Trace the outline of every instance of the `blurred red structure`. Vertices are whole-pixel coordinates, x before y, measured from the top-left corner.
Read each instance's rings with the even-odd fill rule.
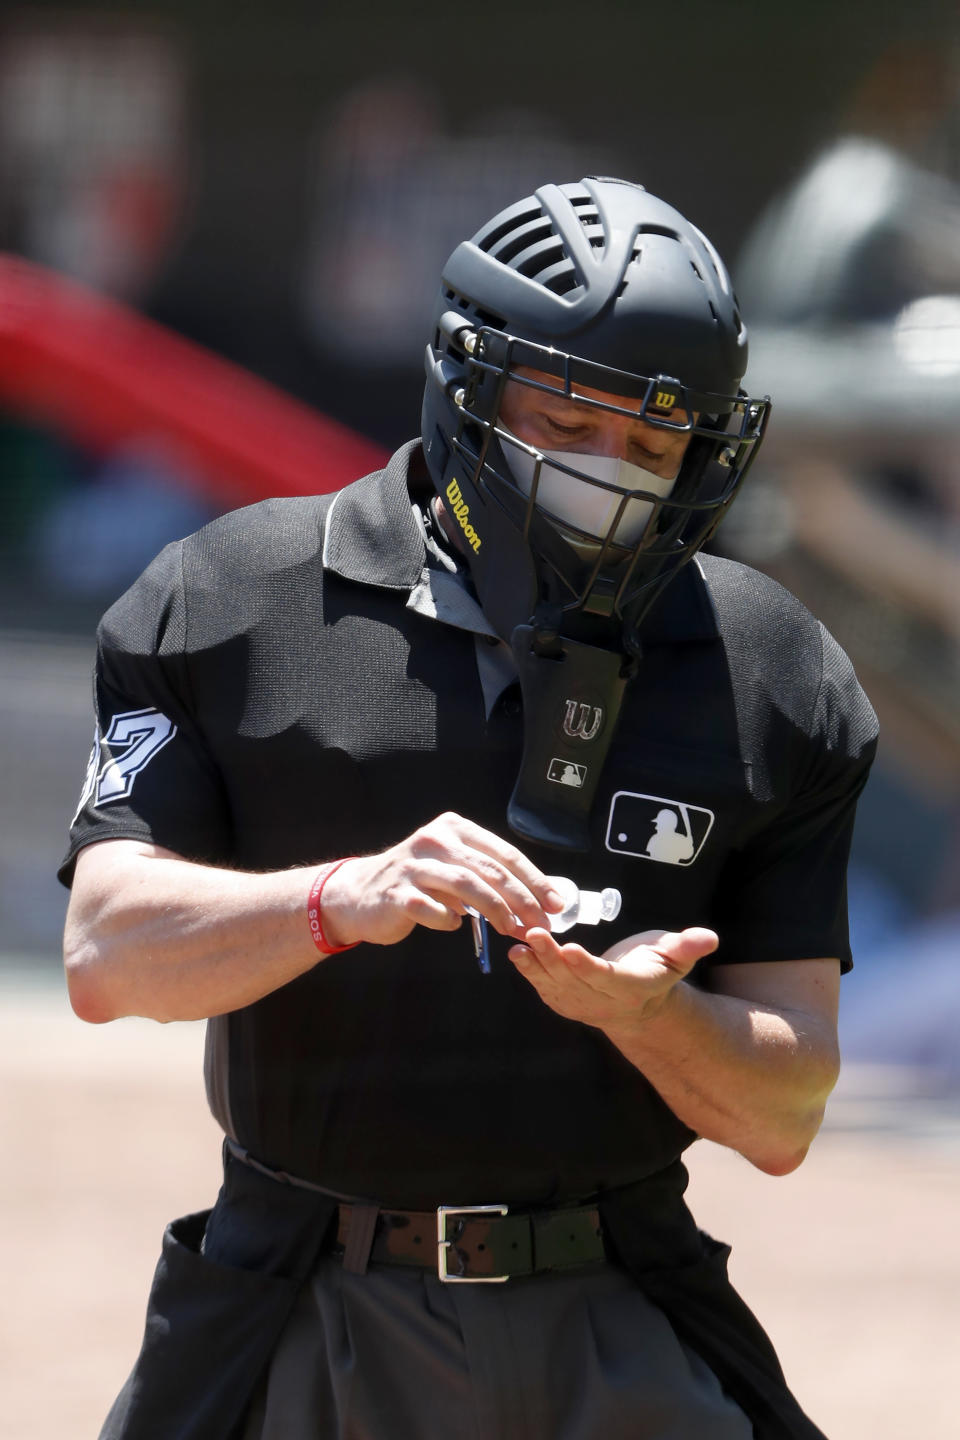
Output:
[[[238,367],[126,307],[36,264],[11,255],[0,255],[0,402],[19,415],[56,428],[79,443],[98,449],[135,439],[158,439],[218,507],[229,508],[273,495],[324,493],[383,465],[387,453],[377,445]]]

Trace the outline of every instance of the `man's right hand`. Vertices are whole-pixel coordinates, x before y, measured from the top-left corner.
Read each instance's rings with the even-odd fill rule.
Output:
[[[545,875],[512,844],[456,813],[447,812],[424,825],[396,845],[379,854],[351,859],[340,865],[323,888],[322,905],[324,934],[331,944],[342,946],[362,941],[383,945],[399,942],[418,924],[434,930],[456,930],[469,906],[482,914],[500,934],[519,939],[533,926],[548,926],[548,912],[560,912],[564,903]]]
[[[318,873],[318,864],[256,874],[200,864],[146,841],[118,838],[88,845],[78,856],[64,939],[69,995],[78,1015],[96,1024],[130,1014],[165,1020],[208,1018],[247,1006],[313,968],[319,961],[308,920],[308,898]],[[363,941],[387,945],[403,939],[418,923],[435,930],[456,930],[469,905],[510,939],[521,939],[531,927],[548,925],[547,912],[563,909],[545,877],[515,846],[459,815],[445,813],[381,854],[348,860],[329,873],[321,898],[324,939],[333,947]]]

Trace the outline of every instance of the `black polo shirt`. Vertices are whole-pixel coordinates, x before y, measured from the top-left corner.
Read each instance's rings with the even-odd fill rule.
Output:
[[[105,838],[143,837],[194,860],[252,870],[279,868],[383,849],[441,811],[453,809],[500,833],[520,758],[523,724],[518,685],[494,683],[482,655],[498,643],[471,598],[437,574],[409,497],[431,493],[419,446],[410,445],[381,471],[330,497],[275,500],[225,516],[162,553],[101,623],[96,679],[98,738],[61,875],[68,881],[77,849]],[[332,958],[247,1009],[209,1022],[207,1076],[212,1109],[228,1133],[267,1163],[348,1194],[408,1205],[582,1196],[659,1170],[694,1138],[600,1032],[554,1015],[515,971],[494,935],[492,974],[480,975],[466,928],[455,934],[418,930],[395,947],[364,945]],[[872,758],[876,721],[842,651],[803,606],[767,578],[731,562],[705,557],[674,580],[644,627],[644,660],[629,687],[594,809],[591,853],[571,859],[530,846],[527,852],[546,872],[566,871],[584,888],[619,887],[624,901],[618,921],[581,937],[604,945],[647,928],[709,924],[722,937],[715,963],[837,956],[848,967],[844,877],[855,803]]]

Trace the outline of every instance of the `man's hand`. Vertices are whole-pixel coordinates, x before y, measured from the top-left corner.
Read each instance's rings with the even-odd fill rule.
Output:
[[[835,958],[727,965],[710,974],[706,989],[679,984],[699,960],[717,949],[718,937],[708,929],[690,928],[678,933],[650,931],[621,940],[598,958],[576,943],[560,945],[549,932],[536,927],[508,951],[511,959],[549,1007],[562,1016],[598,1028],[649,1081],[677,1116],[698,1134],[735,1149],[768,1174],[787,1174],[801,1162],[822,1118],[824,1104],[837,1075],[836,1005],[840,966]]]
[[[558,944],[549,930],[534,928],[527,933],[524,944],[512,946],[508,955],[520,972],[528,979],[548,1006],[567,1018],[606,1030],[642,1025],[658,1012],[676,984],[693,969],[698,960],[717,949],[718,939],[713,931],[695,927],[676,933],[653,930],[622,939],[598,957],[577,943]]]
[[[331,875],[322,896],[324,932],[332,944],[347,945],[359,940],[386,945],[401,941],[418,924],[434,930],[457,930],[468,906],[485,916],[499,933],[519,939],[532,928],[547,925],[547,912],[560,912],[564,902],[541,871],[510,843],[452,811],[439,816],[382,854],[349,860]]]

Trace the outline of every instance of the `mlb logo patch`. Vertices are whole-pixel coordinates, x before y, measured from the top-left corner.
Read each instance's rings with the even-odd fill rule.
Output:
[[[615,794],[612,800],[605,847],[613,852],[673,865],[688,866],[695,862],[712,828],[715,816],[709,809],[664,797],[621,791]]]
[[[586,779],[587,767],[581,764],[577,764],[555,757],[551,760],[547,773],[547,778],[552,782],[578,788],[582,787]]]

